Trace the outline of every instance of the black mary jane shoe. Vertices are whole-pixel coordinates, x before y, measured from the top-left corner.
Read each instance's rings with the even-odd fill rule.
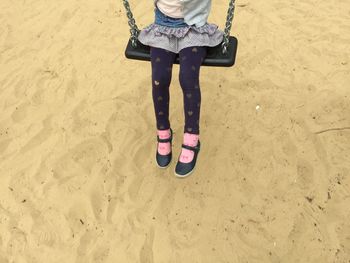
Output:
[[[199,140],[197,146],[194,147],[183,144],[182,143],[182,148],[189,149],[187,150],[191,150],[194,152],[194,156],[192,161],[189,163],[183,163],[178,160],[177,165],[176,163],[175,174],[176,176],[182,178],[186,177],[192,173],[195,167],[198,154],[200,150],[200,142]]]
[[[156,162],[159,168],[167,168],[169,165],[172,159],[172,151],[170,151],[170,153],[166,155],[163,155],[159,154],[158,149],[158,145],[157,143],[156,158]],[[157,141],[161,143],[165,143],[170,142],[170,147],[172,147],[173,132],[171,128],[170,127],[171,134],[169,138],[165,139],[160,139],[158,135],[157,137]]]

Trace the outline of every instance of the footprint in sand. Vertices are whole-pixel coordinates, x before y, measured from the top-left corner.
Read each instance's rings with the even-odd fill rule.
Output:
[[[84,233],[83,235],[80,239],[78,248],[77,249],[77,263],[85,263],[90,261],[89,258],[90,258],[89,253],[96,245],[99,239],[98,233],[91,231]]]
[[[106,195],[103,190],[103,186],[101,185],[101,181],[98,177],[92,185],[89,196],[90,201],[92,209],[96,219],[99,219],[104,215],[107,208],[108,202]]]
[[[66,217],[64,217],[58,209],[47,209],[45,210],[32,212],[31,214],[34,222],[33,223],[31,234],[36,244],[54,248],[61,245],[61,241],[71,237],[71,230],[68,226]]]
[[[289,241],[290,245],[298,244],[302,243],[304,236],[307,231],[309,221],[306,220],[303,214],[294,214],[294,217],[290,219],[294,220],[293,221],[293,225],[289,232],[287,240]]]
[[[54,165],[54,177],[58,180],[58,184],[64,189],[68,192],[73,192],[80,189],[88,182],[91,175],[93,171],[97,172],[101,170],[104,164],[101,160],[102,157],[107,155],[108,150],[107,147],[103,141],[99,139],[91,139],[82,142],[77,145],[72,149],[68,150]]]
[[[183,204],[186,208],[186,213],[181,213],[172,212],[169,228],[170,229],[169,234],[170,240],[173,246],[178,249],[185,249],[189,248],[199,242],[200,234],[199,230],[201,229],[198,226],[202,223],[203,217],[203,211],[200,207],[200,202],[194,199],[190,199],[187,201],[183,199]],[[186,216],[190,213],[191,217]]]
[[[297,162],[297,174],[298,176],[297,181],[299,186],[303,189],[309,189],[310,185],[312,185],[314,181],[314,177],[313,168],[311,164],[307,161],[304,159],[299,158]]]
[[[24,253],[26,249],[27,245],[27,242],[26,233],[25,233],[21,230],[15,227],[12,227],[10,233],[10,238],[7,242],[7,252],[11,255],[19,255]]]

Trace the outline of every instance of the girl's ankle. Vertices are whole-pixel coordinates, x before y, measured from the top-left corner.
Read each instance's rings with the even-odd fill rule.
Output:
[[[197,146],[199,138],[199,134],[196,134],[184,133],[183,139],[183,143],[186,145],[191,146]]]
[[[158,144],[158,149],[157,149],[159,154],[164,155],[168,155],[171,151],[171,143],[169,142],[161,143],[160,141]],[[157,130],[157,134],[160,139],[167,139],[171,137],[171,130],[169,129],[167,130]]]
[[[157,130],[157,135],[158,135],[160,139],[167,139],[171,136],[171,132],[170,129],[166,129],[168,130]]]

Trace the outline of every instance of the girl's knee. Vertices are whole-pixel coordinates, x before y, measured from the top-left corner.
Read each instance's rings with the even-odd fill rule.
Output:
[[[171,82],[171,76],[169,74],[160,72],[157,72],[157,74],[153,74],[152,79],[154,88],[155,87],[169,87]]]
[[[198,77],[191,74],[190,74],[183,73],[179,75],[180,86],[181,84],[182,89],[187,89],[185,90],[192,89],[199,89],[199,84],[198,86],[199,80],[199,78]]]

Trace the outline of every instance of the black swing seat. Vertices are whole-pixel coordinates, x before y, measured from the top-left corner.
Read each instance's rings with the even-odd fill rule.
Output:
[[[213,47],[208,47],[207,51],[207,55],[205,59],[202,64],[203,66],[226,67],[230,67],[234,65],[237,51],[238,42],[236,38],[230,35],[229,39],[229,43],[227,49],[227,51],[224,55],[222,52],[222,48],[221,44],[217,46]],[[145,61],[150,61],[150,47],[144,45],[137,40],[137,47],[135,48],[132,47],[131,41],[130,39],[126,47],[125,54],[126,58],[131,59]],[[179,56],[177,55],[174,63],[179,65]]]

